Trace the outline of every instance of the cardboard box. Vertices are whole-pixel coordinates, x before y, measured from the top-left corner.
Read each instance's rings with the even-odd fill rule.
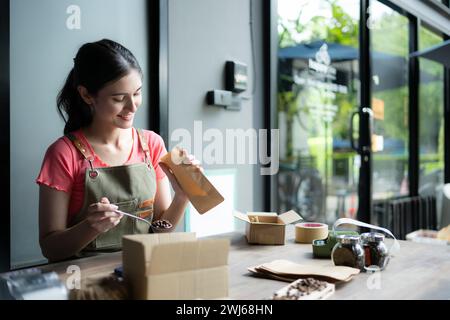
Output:
[[[249,244],[267,244],[272,245],[276,244],[283,245],[285,244],[285,229],[286,225],[290,224],[302,219],[300,215],[294,211],[292,210],[279,215],[273,212],[248,212],[247,215],[235,210],[234,214],[235,218],[242,220],[246,222],[246,237]]]
[[[194,233],[163,233],[156,234],[127,235],[123,237],[123,262],[124,280],[133,299],[168,299],[172,300],[185,299],[218,299],[228,297],[228,261],[229,239],[207,239],[197,240]]]

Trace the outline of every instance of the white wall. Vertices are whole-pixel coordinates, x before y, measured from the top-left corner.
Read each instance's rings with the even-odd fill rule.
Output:
[[[11,4],[10,12],[11,44],[10,50],[11,62],[11,114],[10,119],[11,152],[10,156],[11,166],[11,196],[10,200],[11,212],[11,266],[15,268],[45,262],[38,243],[38,186],[35,181],[40,169],[46,149],[50,144],[63,134],[63,122],[57,114],[56,96],[73,64],[73,59],[79,47],[85,42],[109,38],[120,42],[131,50],[139,61],[144,72],[147,73],[147,44],[146,1],[106,0],[63,0],[59,1],[49,0],[13,0]],[[71,5],[78,5],[81,10],[81,29],[69,30],[66,26],[66,20],[69,16],[65,10]],[[146,106],[146,90],[143,89],[144,103],[139,111],[136,126],[146,127],[148,113]]]
[[[250,0],[169,0],[169,138],[175,129],[184,128],[194,134],[194,121],[201,120],[204,131],[210,128],[219,129],[225,136],[225,130],[240,128],[245,130],[251,128],[260,128],[263,119],[261,91],[262,79],[260,75],[255,96],[252,96],[253,76],[253,66],[250,30]],[[248,64],[249,88],[241,95],[249,99],[243,100],[241,111],[230,111],[207,105],[205,99],[207,91],[215,89],[225,89],[224,76],[224,68],[226,60],[235,60]],[[204,164],[205,170],[229,168],[237,168],[235,198],[236,209],[244,211],[262,210],[262,181],[257,165],[210,165]],[[261,7],[260,1],[255,1],[253,11],[255,30],[256,65],[259,73],[261,62]],[[203,156],[192,147],[191,152],[198,158]],[[198,143],[202,137],[193,137]],[[237,150],[237,152],[245,152],[248,150]],[[176,143],[171,142],[169,149]]]

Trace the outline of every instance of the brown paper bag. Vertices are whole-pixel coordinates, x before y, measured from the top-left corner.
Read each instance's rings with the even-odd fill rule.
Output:
[[[221,195],[201,171],[198,170],[194,165],[182,163],[181,149],[179,147],[175,147],[172,151],[163,156],[160,161],[169,167],[183,190],[187,195],[190,201],[197,211],[202,214],[208,211],[224,201],[224,199]]]
[[[359,269],[343,266],[328,266],[306,265],[302,265],[286,260],[274,260],[274,261],[257,266],[248,268],[249,271],[260,276],[279,278],[279,280],[292,279],[311,277],[318,279],[327,281],[331,283],[340,282],[346,282],[351,280],[356,275],[360,273]]]

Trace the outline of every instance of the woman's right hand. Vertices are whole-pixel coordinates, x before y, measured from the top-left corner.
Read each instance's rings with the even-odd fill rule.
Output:
[[[102,233],[106,232],[116,226],[120,221],[123,215],[122,215],[113,211],[119,208],[115,204],[110,204],[109,200],[105,197],[103,197],[100,202],[94,203],[89,206],[87,215],[86,220],[90,227],[96,230],[97,232]]]

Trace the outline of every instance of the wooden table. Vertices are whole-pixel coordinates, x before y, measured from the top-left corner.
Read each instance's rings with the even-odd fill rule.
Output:
[[[361,273],[348,283],[338,284],[335,292],[330,299],[450,299],[450,246],[443,246],[400,241],[401,249],[391,261],[385,270],[375,274]],[[229,238],[231,242],[229,257],[229,291],[231,299],[245,300],[250,299],[265,299],[272,296],[274,292],[288,284],[288,282],[252,277],[246,268],[278,259],[285,259],[302,264],[310,264],[324,266],[332,266],[331,260],[321,259],[313,259],[311,245],[294,243],[294,226],[288,225],[286,232],[287,239],[285,246],[248,245],[243,233],[234,233],[218,236],[216,238]],[[68,265],[76,265],[80,267],[82,280],[88,277],[110,274],[117,266],[121,265],[121,252],[116,252],[82,259],[51,264],[41,267],[45,271],[56,271],[63,281],[70,275],[66,272]]]

